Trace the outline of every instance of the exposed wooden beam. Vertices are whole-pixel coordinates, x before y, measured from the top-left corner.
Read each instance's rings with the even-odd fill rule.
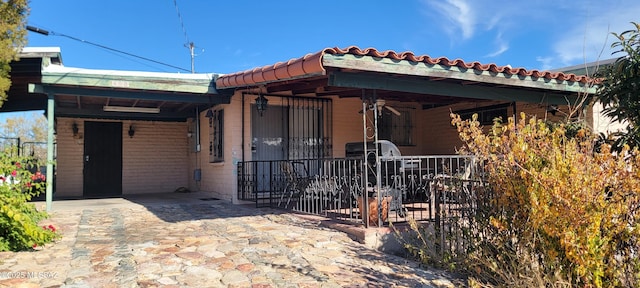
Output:
[[[157,114],[134,113],[118,112],[106,112],[101,109],[79,109],[67,107],[57,107],[55,112],[57,117],[89,118],[117,119],[138,120],[170,121],[186,121],[186,119],[195,116],[189,111],[167,112],[162,111]]]
[[[68,95],[86,97],[116,98],[121,99],[138,99],[156,101],[164,101],[184,103],[206,104],[213,100],[213,104],[226,104],[230,103],[230,97],[217,94],[213,95],[206,94],[174,93],[164,93],[152,91],[102,89],[93,89],[81,87],[58,86],[38,84],[29,84],[29,93],[47,93]]]

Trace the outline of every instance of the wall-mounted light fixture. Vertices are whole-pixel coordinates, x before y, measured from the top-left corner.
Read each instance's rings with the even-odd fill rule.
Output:
[[[208,111],[206,113],[205,117],[210,119],[214,117],[214,115],[212,109],[208,109]]]
[[[268,101],[261,93],[255,100],[256,107],[259,114],[259,116],[263,116],[263,112],[267,109],[267,105]]]
[[[128,134],[131,137],[129,138],[133,138],[133,137],[135,133],[135,131],[133,126],[132,123],[129,127]]]
[[[72,132],[74,137],[78,136],[79,130],[78,124],[74,122],[72,125]]]

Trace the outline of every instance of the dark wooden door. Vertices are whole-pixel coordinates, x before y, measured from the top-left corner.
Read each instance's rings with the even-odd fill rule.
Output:
[[[92,122],[86,121],[84,128],[84,188],[83,195],[86,197],[102,197],[117,196],[122,194],[122,123],[118,122]]]

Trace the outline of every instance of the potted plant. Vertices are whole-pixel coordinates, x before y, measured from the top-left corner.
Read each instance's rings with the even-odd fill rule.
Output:
[[[379,217],[380,215],[380,220],[384,223],[388,217],[389,207],[392,200],[392,196],[382,196],[379,201],[376,193],[369,192],[369,197],[367,197],[368,207],[368,217],[364,217],[364,201],[365,201],[363,196],[359,196],[357,200],[358,203],[359,215],[361,215],[363,222],[368,218],[369,225],[378,227]],[[381,208],[379,214],[379,208],[378,210],[379,203]]]

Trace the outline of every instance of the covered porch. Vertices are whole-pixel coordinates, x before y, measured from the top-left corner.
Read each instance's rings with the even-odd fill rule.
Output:
[[[437,222],[456,215],[460,216],[475,205],[475,193],[485,193],[481,170],[473,158],[455,154],[461,144],[455,128],[451,126],[449,114],[453,112],[468,117],[477,113],[482,125],[490,125],[495,117],[505,118],[524,112],[552,122],[574,117],[580,117],[590,95],[595,92],[588,78],[580,76],[440,58],[354,47],[330,48],[289,61],[242,72],[222,76],[215,81],[219,91],[232,91],[242,104],[242,142],[237,164],[237,200],[256,202],[256,206],[271,206],[325,216],[367,226],[403,221],[409,217]],[[267,131],[274,126],[281,126],[279,135]],[[281,111],[276,118],[268,114],[274,111]],[[270,125],[260,127],[261,118]]]

